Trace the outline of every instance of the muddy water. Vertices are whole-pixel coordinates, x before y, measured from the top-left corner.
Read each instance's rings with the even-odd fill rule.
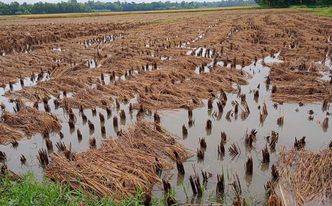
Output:
[[[242,68],[238,64],[235,69],[242,69],[252,75],[248,85],[240,86],[234,85],[234,88],[240,89],[242,94],[246,94],[246,98],[250,109],[250,115],[245,119],[241,118],[241,108],[236,116],[234,112],[233,100],[240,102],[238,91],[227,95],[228,100],[224,110],[223,114],[218,113],[217,99],[214,100],[213,109],[207,110],[207,100],[203,100],[203,105],[193,111],[194,126],[189,127],[187,110],[160,111],[161,123],[169,132],[179,137],[179,141],[192,151],[194,156],[184,163],[186,175],[181,178],[177,176],[176,170],[164,173],[163,178],[168,179],[176,193],[176,198],[182,202],[202,202],[215,201],[216,175],[221,173],[225,174],[226,193],[225,202],[231,201],[232,191],[229,184],[234,173],[239,176],[244,196],[252,197],[259,202],[264,201],[264,185],[270,178],[270,167],[277,161],[278,153],[283,147],[292,148],[295,137],[299,138],[306,136],[306,148],[317,151],[326,148],[332,137],[332,128],[322,128],[321,123],[326,116],[326,111],[322,111],[321,104],[310,104],[302,106],[295,104],[275,104],[271,99],[271,87],[267,88],[265,81],[271,69],[260,60],[255,64]],[[67,146],[71,145],[72,152],[81,152],[89,149],[89,138],[96,138],[98,148],[104,139],[112,137],[116,138],[118,130],[125,129],[136,121],[136,111],[130,112],[128,108],[130,103],[120,104],[120,108],[111,107],[112,114],[108,115],[105,109],[97,108],[95,116],[91,110],[84,110],[87,119],[93,123],[95,128],[92,132],[89,128],[88,123],[83,121],[82,115],[77,108],[73,110],[76,119],[75,128],[71,130],[68,125],[69,115],[61,108],[56,108],[53,102],[54,96],[49,101],[51,113],[57,116],[62,122],[62,135],[53,133],[48,136],[53,143],[53,150],[48,153],[57,152],[55,144],[61,141]],[[0,150],[7,154],[7,166],[14,172],[21,174],[31,171],[40,179],[43,175],[43,171],[36,157],[39,149],[46,148],[45,138],[40,135],[36,135],[20,141],[16,149],[10,144],[0,146]],[[189,182],[189,176],[194,174],[194,170],[200,175],[201,169],[211,174],[206,189],[205,194],[201,200],[193,198]],[[271,163],[266,165],[261,164],[262,157],[261,152],[267,143],[266,138],[272,131],[279,132],[279,138],[275,152],[271,153]],[[251,151],[245,148],[244,137],[253,129],[258,130],[257,138]],[[207,145],[204,161],[197,161],[196,151],[199,147],[199,138],[205,138]],[[218,155],[217,148],[220,142],[221,130],[227,134],[226,153],[222,158]],[[252,157],[254,161],[254,175],[246,176],[244,172],[244,165],[248,157]],[[3,95],[11,89],[8,85],[1,93],[1,102],[5,104],[7,111],[14,105]],[[233,159],[227,150],[234,142],[240,149],[240,154]],[[263,123],[260,123],[260,110],[257,108],[265,103],[267,107],[268,115]],[[106,133],[102,135],[99,113],[104,116]],[[263,60],[267,64],[279,62],[277,53],[276,58],[268,57]],[[154,187],[154,194],[158,197],[162,196],[161,184]],[[213,64],[207,64],[202,71],[196,69],[196,73],[208,72],[213,68]],[[277,126],[277,118],[282,116],[286,119],[283,126]],[[121,122],[119,112],[123,109],[126,114],[126,120]],[[212,130],[206,130],[206,120],[212,120]],[[110,75],[105,75],[103,84],[111,84]],[[112,119],[116,116],[119,122],[118,128],[114,128]],[[21,165],[20,159],[22,153],[28,161],[25,165]],[[184,137],[181,130],[184,124],[188,130],[188,135]],[[222,61],[215,64],[223,66],[227,69],[231,69],[231,64],[225,65]],[[314,110],[313,120],[309,120],[308,110]],[[259,98],[254,101],[254,94],[255,90],[259,90]],[[15,84],[12,91],[17,91],[23,87]],[[127,79],[125,75],[115,78],[115,81]],[[24,86],[33,86],[37,83],[24,82]],[[146,66],[145,71],[153,70],[152,66]],[[82,132],[82,139],[78,138],[77,131]],[[43,103],[39,103],[39,108],[43,111]],[[226,119],[226,115],[230,110],[230,118]],[[67,94],[68,99],[76,94]],[[139,73],[135,69],[133,75]],[[148,115],[147,120],[153,120]],[[134,98],[131,103],[137,102]],[[331,107],[328,112],[332,113]],[[198,53],[207,53],[204,51]]]

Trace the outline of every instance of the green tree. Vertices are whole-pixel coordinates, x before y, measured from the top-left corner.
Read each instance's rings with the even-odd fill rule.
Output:
[[[28,3],[19,4],[18,2],[14,2],[9,4],[1,3],[0,1],[0,15],[30,14],[61,13],[80,12],[103,11],[135,11],[158,10],[181,9],[204,8],[219,7],[234,6],[255,5],[255,0],[227,0],[211,2],[186,2],[184,1],[180,3],[176,2],[161,2],[157,0],[154,2],[149,3],[121,2],[117,1],[115,2],[111,2],[89,1],[85,3],[80,3],[76,0],[67,0],[66,2],[56,3],[46,3],[40,2],[33,4],[26,4]],[[265,3],[266,0],[260,0],[259,2]],[[327,1],[325,0],[319,0],[322,1]]]

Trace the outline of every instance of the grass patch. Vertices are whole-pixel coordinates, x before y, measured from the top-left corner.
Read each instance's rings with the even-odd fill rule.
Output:
[[[89,17],[110,16],[122,15],[139,14],[150,14],[171,13],[193,12],[203,12],[214,11],[235,10],[249,10],[258,9],[261,7],[255,6],[243,6],[239,7],[233,7],[211,8],[205,8],[193,9],[171,10],[161,10],[145,11],[141,11],[119,12],[112,12],[108,11],[104,12],[79,13],[71,13],[49,14],[38,14],[24,15],[4,16],[0,16],[0,20],[4,20],[19,19],[21,18],[26,19],[31,19],[64,18],[74,18]]]
[[[309,8],[309,11],[313,12],[315,14],[321,16],[332,17],[332,7],[325,7],[321,8]]]
[[[321,16],[332,17],[332,6],[325,6],[319,7],[315,6],[317,7],[311,6],[294,6],[290,8],[301,9],[302,9],[302,10],[311,12],[316,15]]]
[[[89,206],[112,206],[119,205],[134,206],[143,205],[144,197],[144,193],[138,192],[134,197],[124,200],[120,202],[116,202],[109,198],[105,198],[99,199],[95,197],[92,198],[81,191],[75,191],[71,190],[68,186],[52,182],[46,179],[40,182],[36,180],[32,174],[28,174],[17,181],[13,181],[6,177],[0,179],[0,205],[15,206],[32,206],[30,205],[39,206],[76,206],[80,205]],[[161,200],[153,200],[151,205],[161,205],[165,202],[162,198]]]

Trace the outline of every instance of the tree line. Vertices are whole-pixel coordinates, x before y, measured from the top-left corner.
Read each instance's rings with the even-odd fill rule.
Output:
[[[332,4],[332,0],[256,0],[256,3],[260,5],[271,7],[286,7],[299,5],[314,6],[331,6]]]
[[[213,8],[224,7],[237,6],[256,5],[255,0],[227,0],[211,2],[154,2],[150,3],[120,2],[109,2],[89,1],[85,3],[80,3],[75,0],[70,0],[66,2],[56,3],[50,3],[40,2],[33,4],[13,2],[8,4],[0,2],[0,15],[32,14],[41,14],[64,13],[82,12],[105,11],[137,11],[160,10],[186,9],[205,8]]]

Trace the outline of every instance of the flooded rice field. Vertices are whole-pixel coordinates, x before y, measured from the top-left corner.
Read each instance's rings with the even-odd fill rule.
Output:
[[[110,196],[118,200],[134,194],[137,189],[143,189],[147,196],[159,198],[164,197],[169,205],[176,202],[189,204],[220,203],[239,205],[246,203],[262,205],[276,196],[282,197],[283,202],[310,203],[321,200],[316,192],[302,193],[296,188],[286,188],[281,183],[289,179],[280,163],[281,153],[308,151],[318,154],[332,147],[332,131],[331,126],[332,72],[330,35],[332,31],[331,21],[321,17],[314,17],[307,13],[284,10],[271,10],[257,13],[238,11],[237,15],[224,11],[205,12],[201,14],[181,13],[179,17],[159,16],[159,20],[147,18],[144,23],[131,19],[127,23],[99,22],[85,32],[69,32],[65,29],[74,23],[66,23],[62,31],[57,23],[49,30],[55,33],[48,40],[32,32],[33,37],[20,37],[16,32],[20,31],[20,23],[12,23],[13,38],[22,38],[22,46],[18,43],[0,47],[0,51],[6,55],[1,56],[0,121],[0,160],[11,172],[21,175],[31,172],[40,180],[44,177],[69,184],[74,190],[78,188],[77,181],[83,181],[85,190],[101,197]],[[321,205],[330,205],[331,194],[326,192]],[[285,191],[290,194],[290,200],[283,197]],[[10,37],[2,36],[1,42]],[[308,199],[302,197],[308,193]],[[34,28],[39,26],[32,22]],[[29,51],[23,49],[28,45]]]
[[[300,139],[304,137],[306,142],[305,147],[310,150],[317,151],[327,148],[331,138],[332,130],[323,126],[323,122],[326,117],[331,118],[328,114],[332,112],[331,108],[323,110],[321,104],[308,104],[304,105],[284,103],[276,103],[270,100],[272,87],[266,85],[266,78],[269,74],[270,68],[262,65],[262,61],[259,61],[256,66],[252,64],[242,69],[252,75],[248,84],[237,88],[235,92],[227,94],[227,103],[223,108],[223,113],[218,108],[219,97],[211,103],[213,107],[209,108],[208,100],[203,101],[203,105],[193,111],[191,124],[187,110],[171,111],[165,111],[161,113],[161,125],[178,136],[184,138],[180,142],[196,154],[184,163],[186,173],[184,177],[178,176],[176,170],[164,177],[170,180],[171,185],[177,185],[176,190],[179,199],[184,199],[191,203],[197,204],[210,201],[217,201],[216,196],[217,174],[224,174],[231,177],[226,182],[226,186],[234,181],[232,175],[237,173],[241,182],[242,191],[247,197],[251,197],[255,204],[261,204],[266,194],[264,186],[271,177],[271,167],[278,161],[278,151],[293,147],[295,138]],[[201,171],[211,174],[206,185],[206,195],[201,199],[191,195],[191,189],[188,177],[196,172],[200,175]],[[247,116],[242,108],[236,109],[234,102],[240,102],[243,94],[245,93],[250,112]],[[248,159],[253,158],[253,175],[247,175],[245,165]],[[262,151],[267,147],[270,153],[270,162],[263,163]],[[246,137],[255,131],[254,143],[249,147]],[[232,155],[229,150],[234,143],[240,152],[236,155]],[[224,133],[227,140],[223,143],[225,152],[220,153],[220,146]],[[268,112],[267,116],[262,121],[261,116],[265,104]],[[272,138],[274,132],[277,137],[277,143],[273,147]],[[198,157],[197,152],[204,149],[203,158]],[[232,196],[225,198],[226,203],[231,204]],[[276,59],[267,58],[265,62],[277,62]],[[232,195],[233,191],[230,186],[225,192]],[[210,119],[212,123],[211,129],[207,128],[207,123]],[[277,124],[280,117],[284,119],[282,124]],[[183,126],[189,131],[183,134]],[[202,138],[206,142],[203,147],[201,143]],[[254,97],[257,90],[260,97]],[[156,191],[161,188],[156,187]]]

